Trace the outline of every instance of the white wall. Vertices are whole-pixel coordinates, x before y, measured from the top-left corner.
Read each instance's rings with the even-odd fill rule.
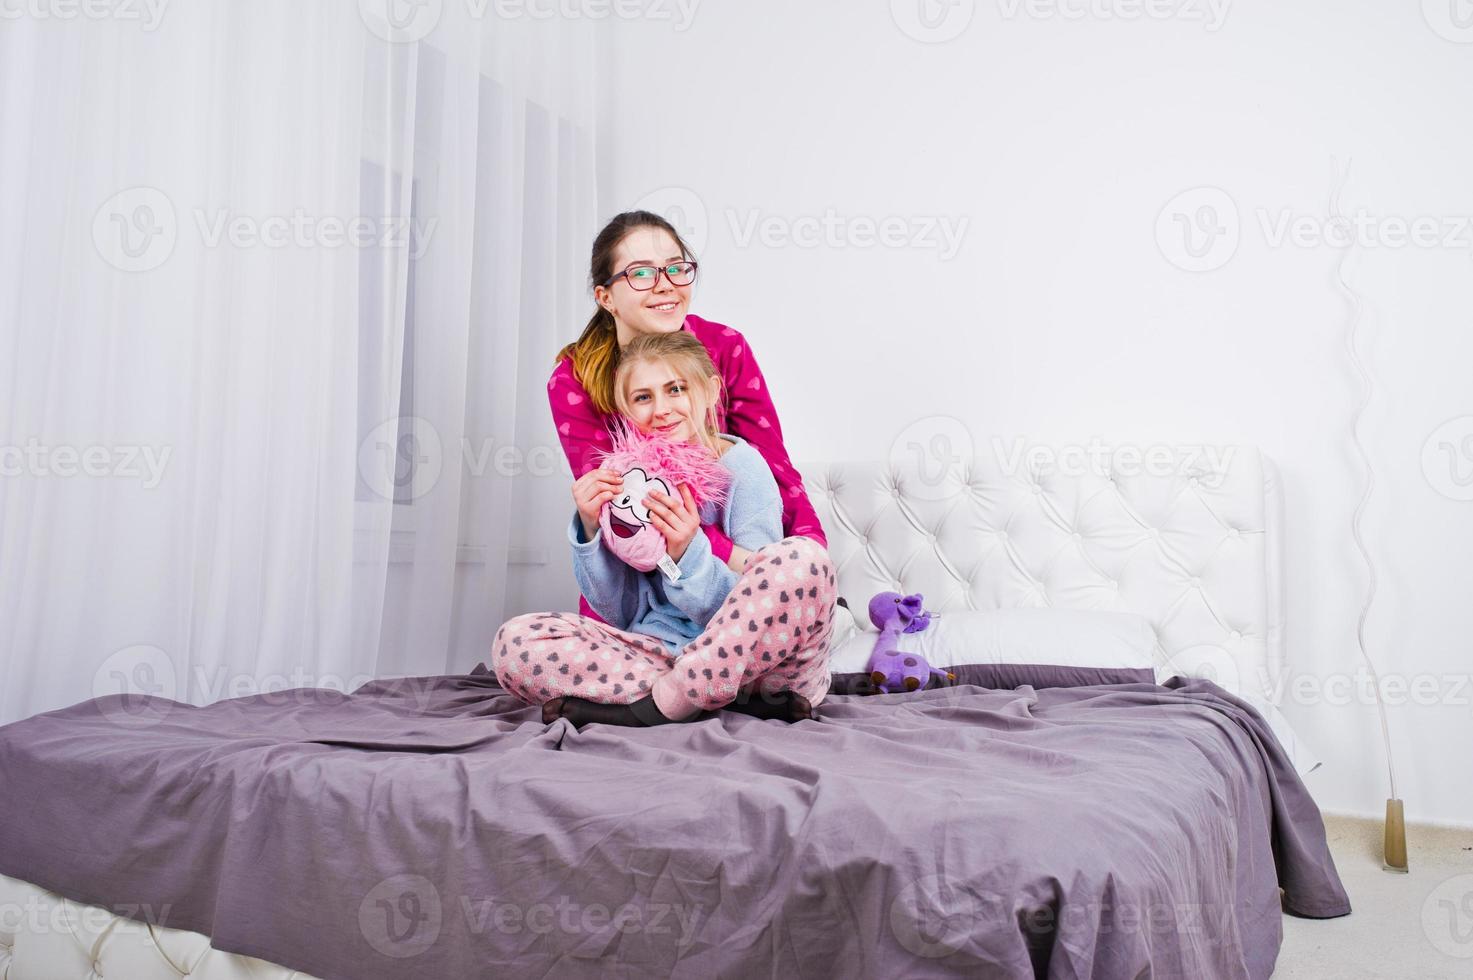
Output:
[[[1473,740],[1470,669],[1473,503],[1453,499],[1452,462],[1473,474],[1473,439],[1423,469],[1422,446],[1445,420],[1472,415],[1473,281],[1473,129],[1467,125],[1473,46],[1442,37],[1414,4],[1344,3],[1151,5],[1176,16],[1127,18],[1131,1],[931,6],[971,21],[953,41],[925,44],[900,29],[908,3],[707,3],[684,30],[659,18],[612,23],[600,199],[605,217],[656,192],[655,204],[685,199],[685,224],[705,239],[695,312],[746,332],[770,380],[795,459],[874,457],[907,425],[934,414],[961,419],[981,447],[996,433],[1045,445],[1198,441],[1258,444],[1281,464],[1286,482],[1289,662],[1315,682],[1357,669],[1355,625],[1365,578],[1349,533],[1361,481],[1347,432],[1358,389],[1344,349],[1350,306],[1333,279],[1340,249],[1272,242],[1258,215],[1325,218],[1339,165],[1353,157],[1342,210],[1388,218],[1432,217],[1455,245],[1391,247],[1358,248],[1347,273],[1370,306],[1362,350],[1379,384],[1363,428],[1380,480],[1364,526],[1382,578],[1367,637],[1383,673],[1434,678],[1437,703],[1390,709],[1401,794],[1410,820],[1473,823],[1467,751]],[[1306,780],[1324,809],[1379,813],[1387,792],[1375,712],[1368,702],[1298,704],[1289,696],[1285,714],[1327,764]],[[1240,246],[1219,269],[1191,273],[1171,264],[1156,237],[1157,217],[1178,194],[1204,185],[1227,192],[1239,217]],[[844,219],[967,222],[959,250],[946,257],[928,243],[861,247],[852,224],[835,247],[740,235],[753,214],[792,232],[829,211]]]

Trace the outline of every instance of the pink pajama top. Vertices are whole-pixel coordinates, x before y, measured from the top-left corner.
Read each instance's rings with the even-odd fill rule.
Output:
[[[729,327],[688,314],[682,328],[702,341],[723,381],[722,397],[717,407],[717,429],[739,436],[761,453],[781,490],[783,536],[800,535],[827,545],[818,517],[808,498],[801,479],[784,446],[779,420],[758,364],[743,335]],[[613,416],[599,412],[575,375],[571,358],[558,362],[548,383],[548,395],[555,427],[576,479],[597,466],[599,452],[613,448],[609,428]],[[716,524],[703,525],[714,555],[724,562],[730,558],[732,543]],[[592,612],[585,599],[580,601],[580,611],[587,616]]]

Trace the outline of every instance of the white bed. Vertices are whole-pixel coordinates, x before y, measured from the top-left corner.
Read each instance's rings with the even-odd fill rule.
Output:
[[[1251,447],[1234,447],[1220,467],[1207,454],[1170,475],[1034,472],[1003,473],[1002,462],[979,457],[932,475],[922,466],[879,461],[801,465],[810,496],[825,527],[843,595],[863,600],[879,591],[921,592],[935,611],[1045,606],[1134,612],[1148,617],[1157,635],[1158,675],[1205,675],[1250,700],[1267,717],[1301,774],[1317,765],[1273,706],[1273,687],[1285,665],[1279,556],[1281,508],[1277,474],[1271,462]],[[65,900],[24,882],[0,876],[0,980],[80,980],[101,977],[156,980],[284,980],[307,976],[260,960],[213,950],[204,935],[148,925]]]

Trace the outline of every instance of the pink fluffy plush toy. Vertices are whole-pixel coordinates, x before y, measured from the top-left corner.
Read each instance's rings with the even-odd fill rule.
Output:
[[[630,424],[620,424],[612,434],[613,448],[602,455],[600,465],[623,474],[623,493],[603,504],[599,520],[604,544],[616,556],[639,571],[647,572],[659,566],[671,579],[680,577],[678,566],[667,556],[665,536],[650,520],[649,511],[642,500],[653,489],[680,499],[679,485],[687,485],[698,509],[707,501],[719,506],[726,502],[731,475],[709,448],[699,443],[675,441],[655,431],[646,435]]]

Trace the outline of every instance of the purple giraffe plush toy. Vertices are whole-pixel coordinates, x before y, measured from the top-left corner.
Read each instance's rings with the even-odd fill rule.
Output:
[[[897,639],[901,633],[919,632],[929,625],[932,614],[923,610],[921,593],[903,596],[896,592],[885,592],[876,595],[869,603],[869,617],[880,632],[866,669],[875,687],[881,692],[914,691],[924,686],[934,674],[955,681],[955,674],[931,667],[923,656],[897,649]]]

